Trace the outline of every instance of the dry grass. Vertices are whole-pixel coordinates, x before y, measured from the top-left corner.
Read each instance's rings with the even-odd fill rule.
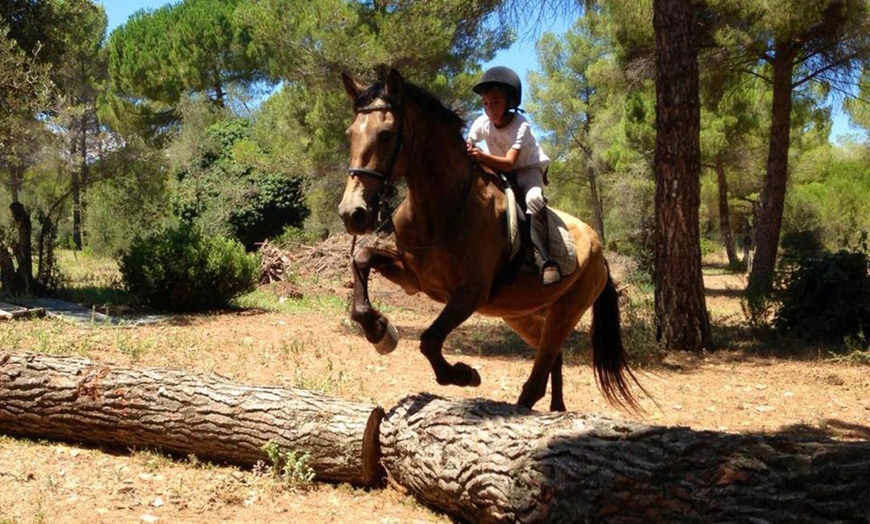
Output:
[[[427,391],[442,395],[515,401],[535,356],[499,320],[475,316],[449,338],[444,351],[451,361],[462,360],[478,369],[484,381],[476,390],[437,386],[430,367],[417,348],[417,338],[438,313],[440,307],[421,297],[409,297],[381,278],[374,278],[372,292],[402,333],[398,349],[389,356],[378,356],[348,319],[344,308],[349,292],[342,280],[322,277],[299,280],[303,298],[286,300],[276,311],[241,310],[233,312],[173,317],[168,323],[132,328],[117,328],[104,325],[72,325],[52,318],[0,323],[0,346],[8,350],[77,355],[121,365],[183,369],[193,373],[217,373],[237,382],[307,388],[351,400],[374,402],[389,408],[406,395]],[[63,522],[450,522],[447,518],[420,506],[393,489],[362,491],[346,486],[316,485],[309,489],[297,489],[260,472],[168,458],[150,451],[104,450],[52,442],[38,442],[0,437],[0,484],[0,523]],[[646,423],[687,426],[700,430],[736,432],[802,431],[835,438],[868,438],[870,434],[870,377],[865,366],[810,357],[802,359],[765,358],[728,346],[715,354],[673,354],[642,369],[640,379],[658,403],[642,401],[648,412]],[[628,416],[608,406],[597,390],[587,362],[586,334],[580,329],[570,341],[565,372],[566,404],[573,410],[623,418]],[[739,322],[739,303],[729,291],[741,278],[725,274],[707,279],[714,322]],[[256,299],[278,303],[277,297]],[[106,274],[92,269],[88,274]]]

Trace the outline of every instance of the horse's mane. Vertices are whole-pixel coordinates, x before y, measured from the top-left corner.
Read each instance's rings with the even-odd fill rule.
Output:
[[[460,116],[458,112],[446,106],[436,97],[423,88],[415,84],[406,81],[404,91],[405,98],[418,106],[428,116],[440,120],[453,132],[460,134],[465,125],[464,119]],[[355,102],[354,107],[358,110],[369,106],[379,99],[385,101],[391,105],[396,105],[396,101],[387,93],[385,84],[381,80],[362,91]]]

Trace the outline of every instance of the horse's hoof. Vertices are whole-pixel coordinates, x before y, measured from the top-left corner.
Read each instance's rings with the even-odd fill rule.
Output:
[[[564,403],[551,402],[550,409],[551,412],[567,412],[566,407]]]
[[[385,355],[390,353],[396,349],[398,342],[399,336],[397,328],[391,323],[387,322],[386,328],[383,336],[379,342],[373,344],[377,352],[382,355]]]
[[[468,387],[478,387],[481,383],[481,378],[478,371],[464,363],[455,363],[454,368],[456,373],[457,379],[454,383],[461,386]]]
[[[482,381],[480,376],[478,372],[472,368],[472,374],[471,379],[468,385],[470,387],[476,387],[480,386]]]
[[[527,385],[524,385],[520,396],[517,402],[518,405],[529,409],[533,409],[534,405],[543,397],[543,394],[536,394],[531,392]]]

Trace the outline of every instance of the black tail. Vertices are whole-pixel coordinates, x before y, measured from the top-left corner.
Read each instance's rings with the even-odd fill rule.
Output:
[[[645,389],[639,384],[628,363],[627,357],[622,341],[620,327],[619,297],[609,273],[608,279],[604,289],[594,303],[591,334],[593,353],[593,367],[599,389],[610,404],[634,413],[640,413],[644,411],[638,403],[632,389],[636,387],[649,397]]]

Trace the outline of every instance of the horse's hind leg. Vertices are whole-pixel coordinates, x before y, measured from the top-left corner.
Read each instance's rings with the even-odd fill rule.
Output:
[[[509,318],[505,318],[506,323],[528,344],[537,350],[542,343],[542,334],[545,321],[545,316],[539,312],[528,316]],[[551,400],[550,407],[551,411],[566,411],[563,395],[563,389],[562,366],[563,362],[560,342],[557,348],[557,353],[548,372],[551,380]],[[545,394],[546,386],[547,372],[543,376],[543,390],[537,398],[532,401],[532,405]],[[531,408],[521,396],[520,404]],[[524,392],[529,386],[528,381],[524,387]],[[540,357],[540,350],[536,362],[536,365]]]
[[[548,379],[552,378],[551,401],[551,411],[565,411],[563,394],[562,371],[562,345],[579,321],[586,309],[575,305],[569,310],[569,304],[560,302],[547,308],[544,314],[533,317],[524,317],[506,320],[528,343],[537,349],[535,361],[529,377],[523,387],[517,404],[530,408],[539,400],[545,396]]]
[[[563,356],[562,351],[560,351],[551,369],[551,397],[550,410],[555,411],[562,412],[566,411],[563,395],[563,380],[562,376],[563,360]]]
[[[537,401],[545,396],[547,383],[552,371],[558,362],[558,369],[556,375],[556,387],[554,393],[561,397],[561,356],[561,343],[567,337],[548,337],[545,329],[540,345],[537,350],[535,361],[529,377],[523,386],[519,399],[518,404],[531,409]],[[564,410],[564,400],[554,396],[550,405]]]
[[[451,297],[442,311],[430,327],[425,330],[421,336],[421,351],[429,361],[435,373],[437,382],[442,385],[478,386],[481,381],[479,373],[468,365],[460,362],[453,364],[448,363],[442,352],[443,344],[448,334],[471,316],[477,308],[478,304],[482,301],[482,293],[477,290],[466,288],[461,290]]]

